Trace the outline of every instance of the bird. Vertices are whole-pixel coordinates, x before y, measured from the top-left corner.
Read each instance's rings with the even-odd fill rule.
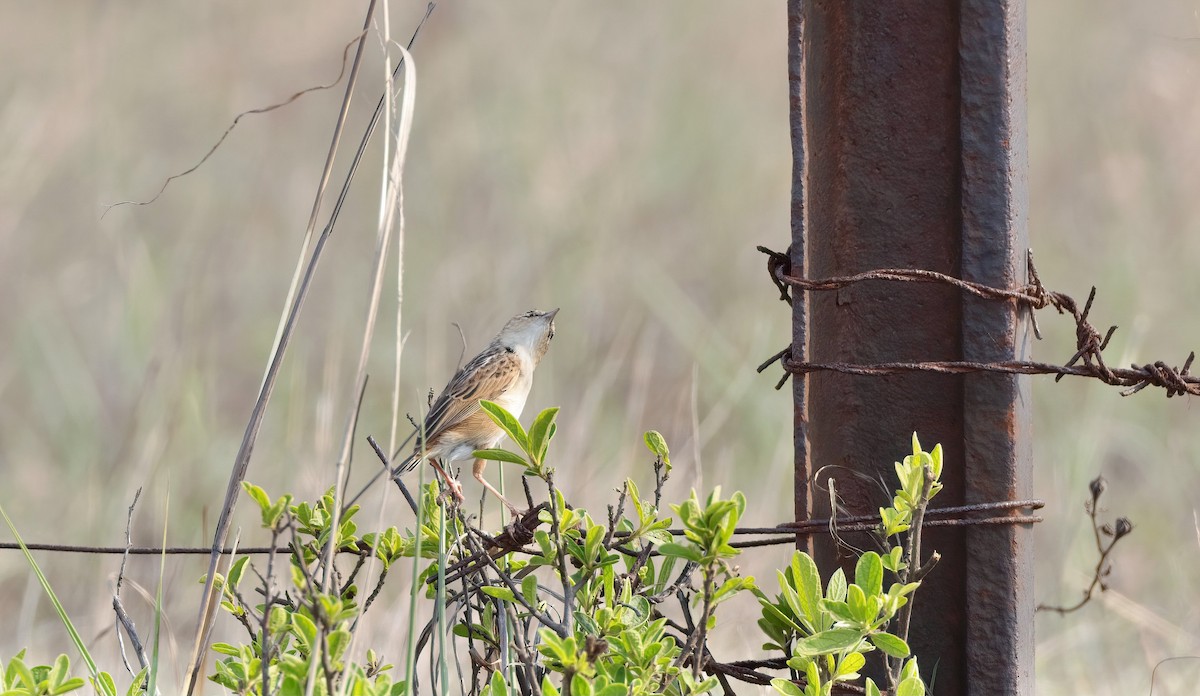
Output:
[[[557,308],[549,311],[529,310],[510,319],[490,343],[454,375],[432,405],[420,430],[414,452],[399,465],[397,475],[412,471],[423,461],[428,461],[443,478],[449,490],[459,502],[463,501],[461,484],[446,472],[446,467],[452,462],[472,458],[474,450],[495,448],[506,433],[480,407],[480,400],[493,401],[519,418],[531,389],[534,372],[546,352],[555,334]],[[475,459],[472,476],[500,500],[515,517],[519,510],[484,478],[485,460]]]

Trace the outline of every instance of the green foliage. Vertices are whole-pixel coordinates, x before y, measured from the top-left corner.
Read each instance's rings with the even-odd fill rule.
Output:
[[[897,620],[921,583],[908,581],[917,551],[910,543],[914,520],[941,487],[942,450],[939,444],[929,453],[922,451],[916,433],[912,437],[913,453],[895,466],[900,485],[890,507],[880,509],[880,541],[883,552],[865,551],[856,562],[854,582],[850,584],[840,568],[833,572],[824,587],[817,566],[808,553],[795,552],[788,568],[777,572],[780,591],[773,600],[756,590],[762,611],[758,624],[768,639],[763,649],[783,652],[794,679],[775,678],[771,683],[778,693],[796,696],[829,696],[835,684],[858,681],[868,653],[878,650],[896,661],[895,694],[924,694],[924,687],[904,636],[888,631],[899,624],[901,633],[907,630],[907,622]],[[867,694],[881,692],[869,678],[866,682]],[[885,571],[896,579],[884,590]],[[805,686],[801,687],[794,680],[802,676]]]
[[[753,579],[740,577],[727,561],[738,553],[729,543],[746,501],[740,493],[722,501],[719,489],[702,502],[695,496],[674,508],[686,529],[678,544],[669,530],[673,520],[661,514],[661,487],[669,470],[669,449],[661,435],[651,430],[643,439],[656,460],[655,496],[645,497],[633,479],[623,484],[617,506],[610,506],[606,519],[598,519],[586,510],[571,506],[555,485],[546,456],[558,408],[542,411],[527,431],[501,407],[484,401],[481,406],[514,442],[519,452],[496,449],[476,452],[476,457],[524,465],[526,474],[546,481],[549,500],[538,513],[531,554],[508,553],[498,559],[493,572],[478,571],[490,581],[479,589],[483,611],[454,625],[453,635],[483,644],[486,655],[527,654],[545,694],[633,695],[706,693],[718,685],[715,677],[698,678],[687,668],[702,646],[673,628],[657,606],[680,591],[692,599],[682,607],[703,606],[699,616],[687,619],[707,627],[713,620],[715,606],[753,585]],[[486,681],[484,693],[507,694],[509,685],[498,670]],[[697,593],[687,580],[699,570],[705,587]],[[540,625],[528,646],[523,642],[530,626]]]
[[[434,617],[422,635],[437,634],[438,652],[428,651],[443,692],[449,679],[447,640],[465,641],[475,669],[472,694],[506,696],[533,678],[546,696],[690,696],[714,691],[720,682],[709,666],[708,635],[717,625],[717,607],[741,593],[752,592],[760,603],[764,650],[782,652],[791,677],[772,679],[774,691],[791,696],[831,696],[835,685],[860,682],[867,696],[886,693],[861,673],[872,653],[885,657],[890,696],[924,696],[926,688],[905,638],[913,594],[936,558],[922,564],[918,534],[928,500],[941,489],[942,450],[923,451],[914,433],[912,454],[895,464],[899,484],[890,507],[880,509],[879,549],[860,554],[851,581],[839,567],[825,581],[811,556],[796,551],[787,567],[777,572],[779,593],[771,599],[730,562],[740,554],[732,540],[748,502],[739,491],[724,499],[719,486],[702,500],[694,490],[684,502],[670,505],[681,529],[672,530],[673,519],[662,514],[661,492],[669,471],[669,450],[660,433],[647,432],[643,440],[654,457],[654,495],[646,497],[632,479],[626,480],[603,519],[570,504],[556,485],[546,457],[559,409],[542,410],[528,430],[498,405],[482,404],[522,451],[488,450],[476,455],[517,463],[546,483],[548,500],[495,536],[474,527],[457,507],[447,507],[436,482],[420,487],[415,529],[403,532],[395,527],[358,534],[356,505],[340,509],[332,489],[313,502],[294,502],[290,494],[274,498],[252,483],[243,484],[248,497],[256,502],[274,550],[286,539],[288,552],[271,552],[263,565],[239,556],[215,582],[222,610],[246,629],[245,642],[216,642],[209,647],[217,656],[210,680],[238,695],[397,696],[419,693],[415,665],[423,647],[410,646],[407,680],[393,681],[389,665],[368,649],[365,661],[354,661],[350,649],[356,628],[397,560],[411,558],[416,586],[435,602]],[[55,696],[78,690],[88,682],[70,675],[70,660],[63,654],[52,665],[26,666],[24,650],[3,666],[0,696]],[[117,695],[115,680],[95,667],[40,571],[26,554],[85,658],[97,693]],[[381,570],[364,602],[356,582],[368,559]],[[148,668],[135,677],[127,696],[146,693]],[[348,573],[337,557],[355,559]]]
[[[645,433],[643,438],[644,442],[651,453],[656,455],[665,465],[669,474],[671,466],[668,447],[664,437],[658,431],[650,430]]]
[[[436,553],[437,517],[426,516],[421,530],[403,535],[394,527],[357,536],[356,505],[341,511],[334,530],[335,499],[332,489],[314,503],[293,504],[290,494],[273,500],[261,487],[244,483],[248,496],[259,505],[263,528],[271,533],[273,541],[286,532],[291,534],[291,552],[282,592],[271,585],[270,572],[257,575],[267,579],[262,592],[273,599],[268,610],[267,603],[248,603],[242,591],[250,565],[248,556],[235,559],[224,576],[216,578],[223,610],[246,628],[248,641],[242,644],[214,643],[210,648],[220,656],[209,678],[234,693],[251,695],[280,694],[288,696],[304,694],[311,678],[315,695],[328,696],[335,692],[369,696],[396,696],[407,692],[405,682],[394,682],[387,673],[392,665],[382,664],[372,651],[363,665],[349,660],[348,649],[358,619],[367,607],[359,605],[356,581],[363,560],[374,556],[382,568],[379,584],[396,559],[414,554],[417,544],[415,534],[435,539],[432,545],[425,541],[423,551]],[[359,561],[348,576],[342,576],[324,562],[328,544],[338,551],[358,555]],[[421,504],[435,507],[436,484],[426,490]]]
[[[55,696],[80,689],[86,684],[84,679],[77,677],[70,677],[70,662],[66,655],[60,655],[52,665],[27,666],[24,661],[26,650],[22,650],[6,664],[0,677],[0,693],[4,696]]]
[[[940,478],[943,463],[941,444],[936,445],[931,452],[923,452],[915,432],[912,437],[912,454],[905,457],[903,461],[895,463],[895,469],[901,488],[897,490],[891,508],[880,508],[881,522],[884,536],[890,537],[910,530],[913,514],[923,498],[926,503],[942,489]],[[923,497],[927,470],[931,476],[932,480],[929,492]]]
[[[781,651],[790,656],[787,665],[808,680],[804,691],[786,679],[776,679],[772,684],[783,694],[799,693],[810,696],[831,694],[834,683],[856,681],[865,662],[865,654],[877,649],[897,658],[908,657],[909,649],[904,639],[887,632],[886,628],[917,587],[916,583],[907,584],[893,583],[885,593],[882,588],[883,565],[876,552],[866,552],[857,560],[855,583],[848,583],[841,569],[836,569],[823,589],[813,558],[802,552],[795,552],[789,568],[778,572],[780,592],[773,600],[758,592],[763,612],[759,624],[769,641],[763,649]]]
[[[525,455],[519,454],[501,449],[489,449],[474,451],[474,457],[481,459],[518,464],[525,467],[524,475],[543,478],[552,470],[547,470],[544,464],[550,441],[556,432],[555,420],[559,411],[559,407],[553,407],[543,410],[536,418],[527,432],[515,416],[494,402],[483,400],[480,403],[482,409],[510,438]]]

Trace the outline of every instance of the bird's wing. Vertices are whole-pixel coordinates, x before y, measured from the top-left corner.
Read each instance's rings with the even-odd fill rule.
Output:
[[[486,350],[461,369],[451,380],[432,406],[425,420],[424,430],[426,439],[431,439],[460,423],[480,409],[479,400],[495,400],[514,385],[519,378],[521,366],[518,356],[513,352],[497,346],[493,349]]]

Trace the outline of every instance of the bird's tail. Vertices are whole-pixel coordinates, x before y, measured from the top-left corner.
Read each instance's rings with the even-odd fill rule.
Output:
[[[401,462],[396,466],[393,478],[397,478],[402,475],[414,471],[423,458],[419,453],[414,453]]]

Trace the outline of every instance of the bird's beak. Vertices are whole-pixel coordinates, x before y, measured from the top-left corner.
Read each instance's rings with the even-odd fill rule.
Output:
[[[557,313],[559,312],[560,308],[555,308],[547,313],[548,318],[552,321]]]

